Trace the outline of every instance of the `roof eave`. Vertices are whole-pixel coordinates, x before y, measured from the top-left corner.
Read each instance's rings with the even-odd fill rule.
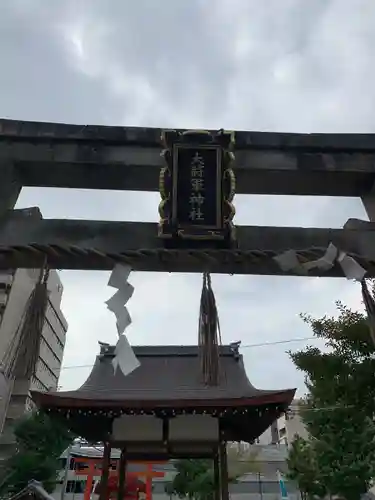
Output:
[[[289,406],[295,395],[296,389],[288,389],[283,391],[268,392],[252,397],[211,399],[167,400],[130,400],[112,399],[104,400],[95,398],[95,394],[91,397],[85,397],[79,394],[75,395],[63,392],[59,393],[32,391],[31,394],[32,398],[38,407],[44,409],[51,408],[69,409],[88,408],[107,409],[112,408],[133,409],[151,409],[194,408],[248,407],[272,404],[282,404]]]

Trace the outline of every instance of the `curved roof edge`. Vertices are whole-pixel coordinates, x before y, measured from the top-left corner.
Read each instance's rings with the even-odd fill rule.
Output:
[[[110,399],[102,399],[100,400],[89,397],[84,398],[81,393],[74,394],[74,391],[68,392],[59,392],[51,393],[47,392],[31,391],[32,398],[38,407],[73,408],[107,408],[138,409],[153,410],[157,409],[182,408],[186,407],[195,408],[246,407],[271,404],[280,404],[289,406],[294,398],[296,389],[289,389],[282,391],[266,391],[254,397],[242,398],[229,398],[223,399],[219,398],[210,400],[194,399],[149,401],[141,400],[135,400],[127,401]]]

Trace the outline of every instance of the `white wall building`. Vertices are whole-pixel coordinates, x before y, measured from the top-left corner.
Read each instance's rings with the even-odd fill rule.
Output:
[[[307,431],[301,419],[299,409],[300,400],[296,399],[292,403],[288,412],[287,415],[283,415],[276,421],[258,438],[257,443],[262,445],[277,444],[284,445],[289,447],[292,442],[297,435],[306,439],[308,435]]]
[[[301,400],[297,399],[292,402],[289,411],[286,416],[283,417],[285,425],[285,432],[281,431],[281,434],[285,435],[285,437],[288,443],[291,443],[295,438],[297,436],[307,439],[308,437],[308,433],[306,428],[301,418],[299,409],[300,401]]]
[[[0,407],[1,427],[3,431],[0,437],[0,459],[9,453],[14,445],[14,437],[11,430],[14,420],[20,417],[26,411],[31,408],[30,390],[48,390],[57,388],[63,356],[67,329],[67,322],[61,310],[61,303],[63,287],[57,272],[51,269],[48,282],[49,297],[41,341],[39,357],[35,372],[31,379],[16,379],[11,389],[11,393],[2,399]],[[19,269],[15,271],[0,272],[0,365],[4,358],[20,324],[29,298],[38,280],[40,270]]]

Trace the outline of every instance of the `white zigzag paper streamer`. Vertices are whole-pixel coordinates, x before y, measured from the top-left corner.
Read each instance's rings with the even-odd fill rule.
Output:
[[[119,366],[124,376],[129,374],[141,365],[135,355],[133,350],[129,343],[127,338],[124,334],[125,330],[131,323],[131,318],[126,305],[134,293],[134,287],[128,281],[129,276],[131,271],[130,267],[122,265],[116,265],[113,270],[109,279],[108,286],[117,289],[116,293],[109,299],[105,302],[108,308],[116,316],[116,325],[119,338],[115,350],[115,356],[112,362],[115,374]]]
[[[366,274],[366,271],[356,260],[349,256],[344,252],[339,251],[336,246],[330,243],[324,255],[319,259],[302,263],[299,261],[296,250],[289,250],[273,258],[283,271],[293,271],[301,275],[308,275],[308,271],[312,269],[319,269],[324,272],[332,268],[336,262],[341,266],[344,274],[348,280],[355,280],[361,282]]]
[[[117,343],[115,350],[115,356],[112,361],[112,365],[114,369],[115,374],[119,367],[125,377],[128,375],[140,366],[140,362],[135,355],[133,350],[128,341],[126,335],[121,335]]]
[[[134,288],[128,281],[129,276],[131,271],[130,267],[122,265],[116,265],[113,270],[107,285],[118,290],[109,300],[105,301],[108,309],[115,314],[117,331],[119,335],[123,334],[125,330],[131,323],[131,318],[126,306],[127,303],[134,293]]]

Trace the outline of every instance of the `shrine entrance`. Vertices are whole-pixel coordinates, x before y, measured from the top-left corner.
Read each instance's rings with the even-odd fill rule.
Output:
[[[41,268],[41,279],[29,305],[31,325],[20,341],[31,335],[33,348],[26,351],[28,367],[34,358],[47,290],[44,278],[49,269],[113,270],[109,284],[118,291],[106,304],[115,315],[119,339],[116,346],[102,344],[91,374],[79,390],[66,392],[33,392],[33,398],[39,408],[63,420],[70,429],[91,443],[104,443],[99,492],[100,500],[105,500],[114,495],[120,500],[126,496],[127,469],[130,461],[166,460],[176,458],[211,458],[214,464],[215,499],[229,500],[226,443],[233,441],[252,442],[287,409],[294,396],[295,389],[262,391],[254,388],[247,377],[238,343],[221,346],[217,308],[211,284],[211,273],[346,277],[360,281],[367,305],[365,277],[375,277],[374,186],[375,137],[365,135],[310,135],[215,131],[184,131],[136,128],[79,126],[0,120],[0,269]],[[197,346],[130,346],[124,333],[131,320],[126,304],[135,290],[127,281],[130,271],[193,272],[203,274]],[[160,192],[159,223],[67,220],[44,220],[38,208],[13,210],[22,186],[151,191]],[[351,220],[341,229],[235,226],[235,193],[264,194],[358,196],[362,198],[371,222]],[[114,488],[110,473],[113,448],[119,450],[118,476]]]
[[[121,369],[113,373],[115,346],[102,346],[92,371],[84,385],[76,391],[62,392],[33,392],[32,396],[37,405],[49,414],[64,420],[71,430],[91,443],[103,443],[103,458],[101,467],[99,487],[95,489],[101,500],[105,500],[115,494],[119,500],[126,496],[126,480],[129,461],[166,461],[176,458],[208,458],[213,460],[217,498],[228,499],[227,442],[244,441],[250,444],[271,425],[273,421],[286,412],[294,396],[295,389],[268,391],[255,389],[248,380],[237,344],[219,347],[220,370],[217,382],[211,385],[204,382],[202,377],[201,356],[198,346],[134,346],[134,353],[140,366],[125,377]],[[120,450],[121,455],[116,468],[116,480],[113,474],[111,465],[113,449]],[[90,461],[86,494],[91,490],[95,465]],[[151,491],[145,487],[145,495],[150,499]]]
[[[153,479],[158,478],[160,479],[165,477],[165,472],[160,470],[160,465],[165,465],[165,461],[147,462],[140,461],[138,462],[128,462],[127,470],[125,472],[125,483],[124,487],[126,499],[135,500],[141,495],[147,500],[152,500]],[[83,496],[83,500],[90,500],[93,494],[100,494],[100,481],[102,474],[102,457],[93,457],[71,456],[71,469],[73,469],[77,480],[84,480],[85,484]],[[111,462],[109,470],[108,487],[108,497],[116,496],[118,484],[119,472],[119,456],[114,457],[112,452]],[[159,470],[154,467],[159,465]]]

